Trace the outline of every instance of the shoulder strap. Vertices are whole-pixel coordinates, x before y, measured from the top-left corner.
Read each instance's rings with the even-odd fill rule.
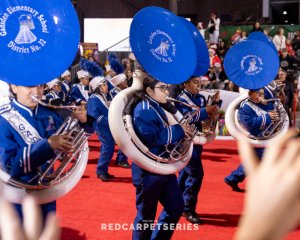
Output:
[[[7,111],[1,114],[2,117],[6,119],[9,124],[15,129],[27,144],[29,145],[36,142],[41,139],[42,139],[38,132],[19,112],[12,108],[10,111]]]

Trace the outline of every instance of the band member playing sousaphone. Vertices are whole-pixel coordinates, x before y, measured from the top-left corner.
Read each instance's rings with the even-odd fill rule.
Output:
[[[171,226],[177,223],[183,211],[183,203],[182,196],[176,178],[176,174],[163,175],[152,173],[139,167],[139,166],[133,163],[132,166],[132,173],[133,183],[136,188],[136,200],[137,214],[134,223],[133,239],[170,239],[173,232]],[[149,76],[144,79],[143,88],[144,97],[142,101],[138,103],[134,109],[133,118],[133,123],[135,131],[140,139],[149,149],[153,153],[157,155],[166,155],[166,147],[171,146],[175,144],[187,135],[191,135],[192,130],[190,126],[177,124],[169,126],[167,117],[163,109],[160,105],[166,103],[168,94],[168,85]],[[151,227],[154,223],[158,201],[165,207],[160,215],[154,231],[152,232]]]
[[[249,90],[249,97],[241,103],[239,110],[238,117],[241,124],[252,136],[259,138],[263,137],[263,134],[270,125],[275,122],[279,118],[279,114],[274,107],[274,103],[270,101],[265,100],[264,95],[264,89],[259,89]],[[239,165],[240,166],[224,179],[225,183],[231,187],[233,191],[241,192],[242,190],[238,187],[238,183],[242,182],[245,178],[245,174],[243,166]],[[264,148],[254,148],[256,154],[259,159],[262,159]]]
[[[69,184],[63,180],[52,182],[54,176],[59,178],[56,172],[52,172],[54,161],[50,161],[59,155],[61,161],[65,155],[75,162],[74,154],[80,153],[87,161],[88,151],[81,151],[83,145],[87,145],[85,131],[80,127],[80,137],[76,138],[72,134],[57,132],[62,128],[63,119],[53,111],[39,103],[43,95],[44,84],[59,76],[71,64],[78,49],[78,44],[80,37],[80,27],[76,12],[69,0],[40,2],[19,0],[19,1],[0,1],[1,17],[7,16],[3,28],[6,32],[1,37],[0,79],[10,84],[14,97],[11,102],[2,106],[0,110],[0,178],[4,181],[3,194],[10,202],[21,203],[25,196],[30,193],[36,197],[37,202],[41,203],[44,219],[50,211],[55,211],[56,206],[55,201],[58,196],[62,196],[66,189],[71,189],[78,181],[78,177]],[[85,108],[78,107],[71,115],[70,119],[74,120],[72,127],[77,130],[77,126],[88,121]],[[80,146],[77,151],[74,146],[74,139],[80,140]],[[15,204],[19,214],[22,215],[21,205]],[[45,168],[49,169],[47,176],[43,177]],[[82,167],[83,171],[86,163],[76,165]],[[63,188],[51,190],[63,184]],[[15,11],[9,11],[6,9],[15,9]],[[59,176],[65,175],[61,172]],[[78,174],[79,178],[83,175]],[[75,166],[74,170],[78,170]]]
[[[193,223],[201,223],[200,219],[196,213],[196,209],[198,194],[201,187],[204,174],[201,158],[202,150],[202,145],[193,145],[193,151],[192,156],[190,161],[186,167],[180,171],[178,179],[180,189],[183,195],[184,203],[184,209],[183,216],[189,221]],[[199,131],[202,131],[202,121],[211,117],[216,114],[217,114],[218,110],[222,103],[219,94],[215,97],[214,101],[211,106],[206,106],[206,100],[204,96],[199,93],[201,82],[201,78],[196,76],[192,76],[189,80],[184,83],[184,89],[180,95],[179,95],[178,99],[186,103],[200,107],[201,110],[199,112],[193,119],[192,123],[196,125]],[[177,102],[176,104],[177,109],[184,115],[195,110],[191,108]]]
[[[279,99],[273,98],[276,91],[276,87],[273,80],[274,80],[279,68],[279,62],[277,52],[272,42],[263,34],[258,32],[250,35],[248,40],[237,44],[229,50],[225,57],[224,64],[226,73],[230,80],[242,88],[249,90],[247,95],[243,94],[232,102],[227,109],[225,117],[226,126],[233,137],[238,138],[245,135],[247,140],[254,145],[256,154],[259,159],[262,159],[265,146],[272,143],[273,139],[279,138],[288,130],[288,120],[287,115],[281,104]],[[233,191],[242,191],[237,184],[243,181],[245,177],[244,167],[241,165],[224,179],[225,183],[231,187]]]
[[[0,111],[0,126],[2,130],[0,132],[0,150],[1,148],[0,157],[1,168],[9,173],[15,179],[31,184],[36,184],[40,175],[41,170],[45,169],[48,165],[48,161],[55,156],[55,151],[69,152],[74,151],[74,147],[72,143],[72,137],[66,134],[58,135],[54,134],[61,125],[63,121],[57,114],[46,107],[42,106],[32,99],[32,95],[40,99],[43,95],[44,85],[40,85],[29,87],[17,85],[10,85],[15,98],[11,103],[3,106]],[[44,219],[49,212],[56,210],[56,201],[41,205]],[[86,111],[83,107],[74,111],[73,116],[83,122],[87,121]],[[22,216],[21,204],[15,204],[17,210],[20,216]]]

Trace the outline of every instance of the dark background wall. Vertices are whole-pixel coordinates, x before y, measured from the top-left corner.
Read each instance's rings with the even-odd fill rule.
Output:
[[[262,10],[262,0],[188,0],[177,0],[178,8],[178,15],[191,18],[192,22],[196,23],[200,21],[207,24],[209,20],[211,11],[216,11],[221,19],[222,25],[245,24],[249,23],[252,24],[257,19],[261,20]],[[141,9],[147,6],[158,6],[169,9],[169,0],[144,0],[146,1],[137,0],[72,0],[77,10],[79,18],[82,24],[84,18],[131,18]]]

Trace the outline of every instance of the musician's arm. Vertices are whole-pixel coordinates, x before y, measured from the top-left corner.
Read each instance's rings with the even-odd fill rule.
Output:
[[[169,144],[174,144],[183,138],[184,138],[185,134],[181,126],[177,124],[167,127],[162,126],[161,121],[156,115],[158,115],[154,111],[149,109],[142,110],[137,114],[135,114],[134,123],[135,121],[135,127],[140,136],[144,143],[149,147],[156,147],[163,146]]]
[[[191,122],[194,123],[199,122],[208,118],[208,114],[205,108],[205,107],[201,108],[198,114],[194,116]],[[182,104],[176,103],[175,104],[176,108],[180,111],[182,115],[184,115],[191,111],[191,108]],[[179,100],[188,103],[185,100],[180,98]]]
[[[18,133],[13,134],[11,131],[9,126],[1,121],[0,124],[2,130],[0,132],[0,161],[3,166],[8,166],[6,170],[7,170],[12,177],[23,175],[32,171],[36,170],[36,168],[44,164],[48,160],[54,157],[54,152],[49,143],[47,139],[42,139],[33,144],[22,147],[17,144],[16,139]]]

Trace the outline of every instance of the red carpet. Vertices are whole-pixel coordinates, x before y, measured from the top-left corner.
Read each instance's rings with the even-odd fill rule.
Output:
[[[109,168],[110,173],[117,177],[113,182],[104,183],[97,179],[95,172],[99,151],[99,143],[93,135],[89,142],[91,147],[90,156],[87,168],[83,177],[78,185],[66,196],[58,200],[58,214],[60,218],[62,229],[62,239],[66,239],[79,240],[83,239],[94,240],[124,240],[131,239],[131,230],[124,230],[132,223],[136,213],[135,204],[135,190],[131,182],[131,170],[114,166],[114,159]],[[182,230],[175,231],[172,240],[197,240],[201,239],[206,240],[224,240],[231,239],[236,229],[237,223],[240,216],[243,203],[243,193],[232,192],[230,188],[225,185],[223,178],[238,166],[238,158],[235,141],[216,141],[212,144],[204,146],[203,161],[205,173],[203,184],[199,197],[197,209],[204,221],[204,225],[199,225],[199,229],[195,229],[183,218],[180,219],[180,226]],[[288,239],[300,239],[300,229],[288,235]],[[126,228],[123,230],[116,230],[120,227]],[[162,211],[160,206],[158,212]],[[243,189],[245,185],[241,185]]]

